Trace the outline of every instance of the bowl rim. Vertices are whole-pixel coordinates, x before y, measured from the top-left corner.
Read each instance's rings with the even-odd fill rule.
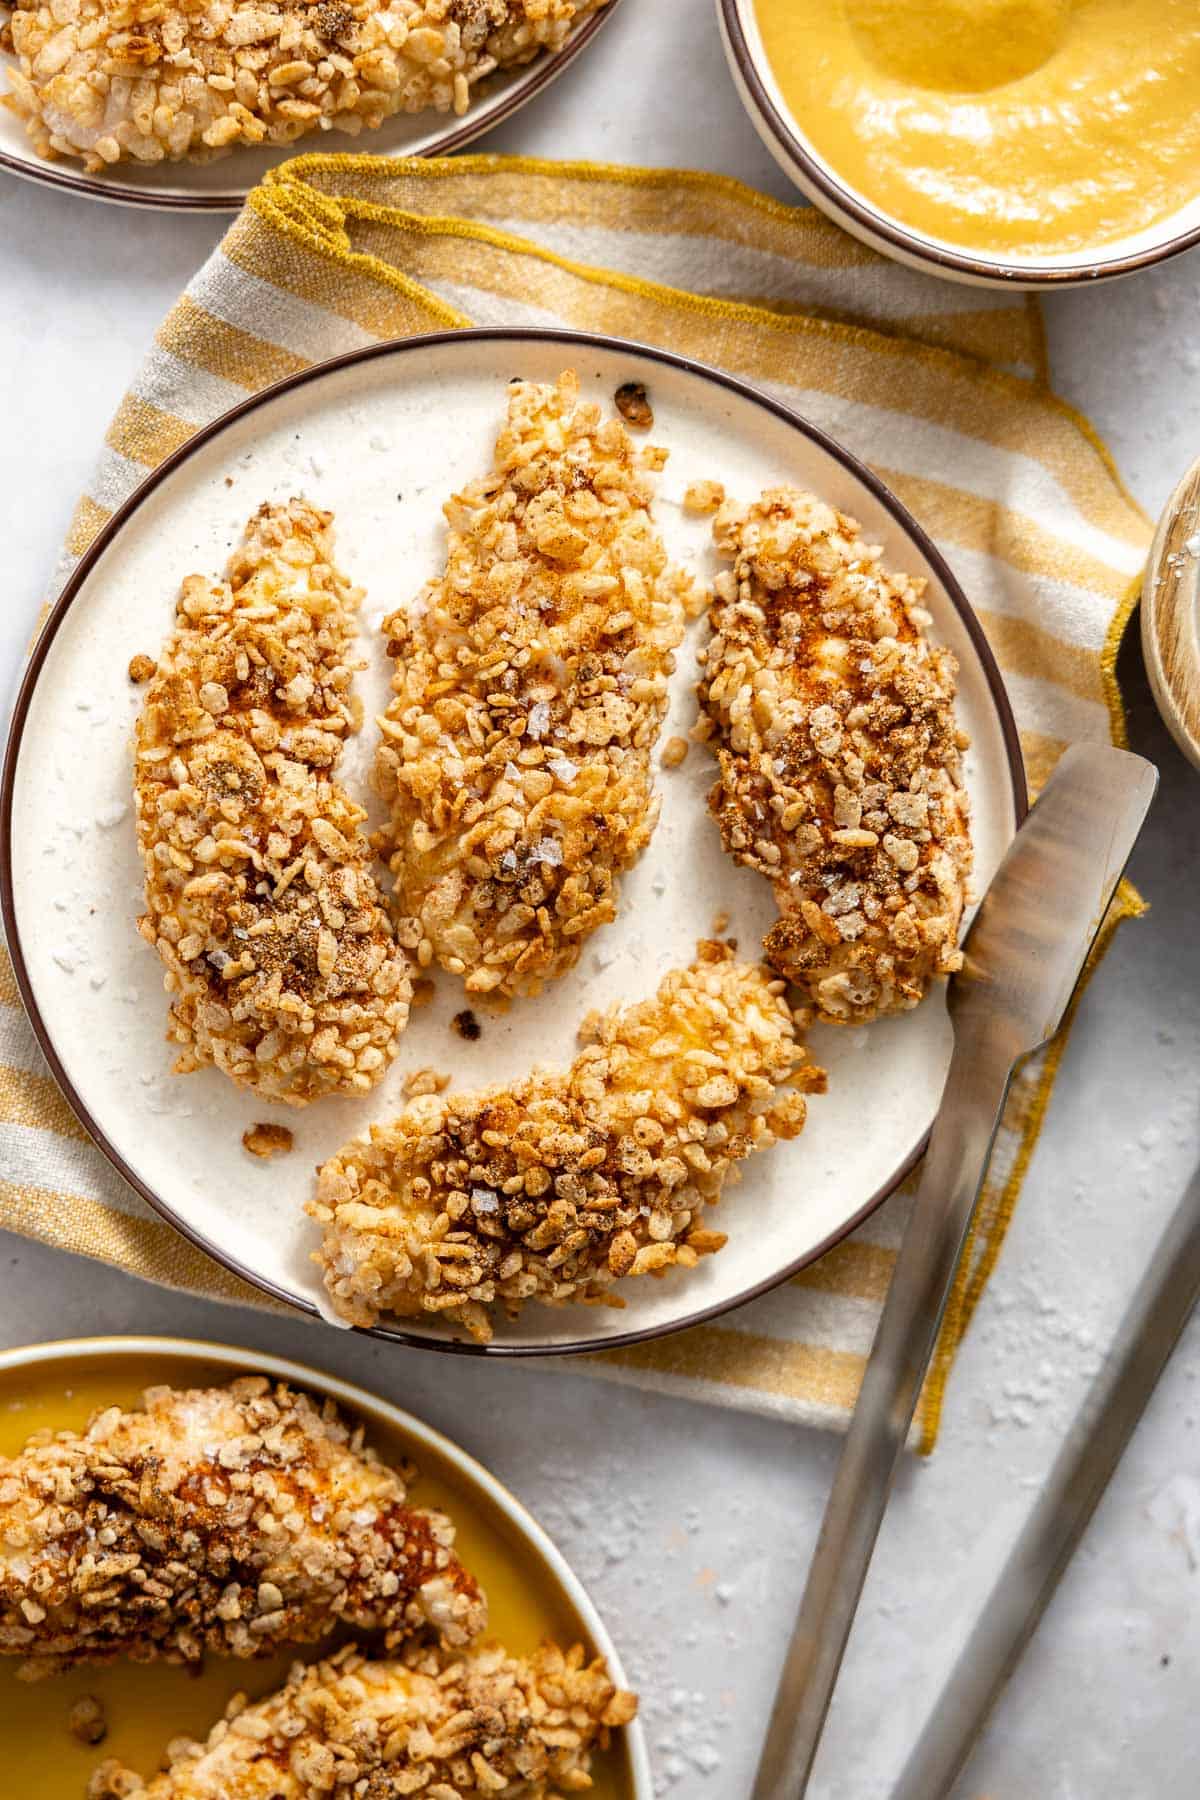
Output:
[[[12,822],[20,750],[33,698],[54,639],[100,558],[140,507],[178,468],[228,429],[279,398],[343,370],[379,359],[421,354],[455,342],[549,343],[646,359],[721,387],[771,414],[826,453],[866,487],[931,567],[970,639],[986,683],[1004,745],[1016,828],[1025,820],[1029,802],[1017,727],[995,656],[962,587],[937,546],[905,506],[873,471],[816,425],[758,388],[692,357],[616,336],[559,328],[481,327],[437,332],[370,344],[311,365],[259,391],[203,426],[152,470],[102,527],[72,571],[46,617],[31,652],[14,702],[0,776],[0,915],[20,996],[40,1049],[63,1096],[91,1140],[135,1193],[198,1250],[263,1294],[297,1312],[330,1321],[314,1301],[292,1293],[248,1266],[182,1217],[136,1173],[93,1116],[64,1067],[40,1009],[23,950],[16,909]],[[348,1327],[376,1338],[451,1354],[496,1358],[561,1357],[624,1349],[708,1323],[781,1285],[839,1244],[895,1192],[918,1164],[929,1142],[927,1132],[900,1165],[851,1215],[810,1250],[731,1297],[692,1310],[676,1321],[638,1326],[605,1337],[546,1343],[510,1343],[428,1335],[393,1323]]]
[[[792,119],[778,108],[745,32],[742,15],[755,0],[715,0],[727,53],[741,98],[788,164],[793,180],[800,180],[829,215],[872,245],[901,260],[933,268],[933,272],[999,288],[1046,288],[1076,286],[1128,275],[1178,255],[1200,244],[1200,223],[1143,250],[1105,259],[1092,258],[1068,264],[1008,263],[971,254],[910,229],[841,182],[832,169],[806,143]]]
[[[233,1374],[263,1373],[330,1397],[341,1406],[368,1419],[377,1418],[443,1458],[498,1509],[543,1562],[567,1598],[619,1687],[629,1687],[618,1649],[584,1583],[547,1531],[511,1490],[456,1441],[383,1396],[306,1363],[226,1342],[150,1334],[118,1333],[44,1341],[0,1349],[0,1373],[36,1365],[87,1358],[177,1358],[222,1364]],[[640,1715],[624,1728],[633,1800],[653,1800],[653,1785],[644,1725]]]
[[[0,148],[0,169],[31,183],[117,206],[157,211],[237,213],[263,177],[257,176],[245,187],[224,189],[208,194],[139,188],[125,179],[101,180],[82,171],[74,162],[63,163],[44,160],[31,150],[29,159]],[[562,74],[616,11],[621,0],[607,0],[580,23],[559,49],[518,68],[517,77],[502,92],[494,109],[481,119],[466,114],[426,147],[410,153],[375,151],[377,155],[403,161],[409,155],[420,159],[442,157],[458,151],[504,123]],[[338,145],[330,149],[326,134],[310,134],[285,147],[295,156],[338,153]],[[345,154],[362,141],[340,132]],[[0,58],[0,77],[12,62],[11,53]],[[174,166],[187,168],[187,160]]]

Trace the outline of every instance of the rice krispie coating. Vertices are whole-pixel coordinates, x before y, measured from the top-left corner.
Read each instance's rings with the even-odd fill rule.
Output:
[[[259,509],[220,583],[192,575],[183,582],[176,627],[147,689],[136,731],[135,795],[147,910],[138,928],[166,964],[165,986],[172,999],[168,1039],[181,1046],[177,1073],[212,1064],[264,1097],[302,1105],[329,1092],[360,1095],[376,1084],[392,1057],[409,1013],[410,978],[374,879],[363,811],[332,778],[345,738],[359,727],[360,709],[352,689],[354,611],[362,596],[332,562],[331,516],[297,499]]]
[[[475,84],[498,68],[524,63],[561,47],[575,22],[607,0],[232,0],[18,0],[8,29],[20,68],[8,70],[13,90],[6,101],[22,118],[39,155],[79,157],[91,173],[123,161],[204,160],[241,145],[283,146],[315,130],[356,134],[399,113],[466,113]]]
[[[409,1506],[404,1474],[383,1464],[333,1405],[260,1377],[244,1377],[222,1387],[188,1390],[148,1389],[138,1410],[106,1409],[82,1433],[38,1434],[15,1459],[0,1458],[0,1652],[22,1656],[29,1677],[116,1656],[194,1664],[207,1652],[244,1659],[275,1653],[287,1645],[317,1642],[342,1620],[362,1631],[382,1631],[390,1645],[430,1629],[451,1645],[466,1645],[486,1624],[486,1604],[475,1580],[453,1554],[454,1528],[443,1515]]]
[[[111,1761],[92,1778],[89,1800],[315,1800],[319,1794],[357,1800],[399,1800],[406,1795],[431,1800],[553,1800],[593,1788],[589,1773],[594,1749],[606,1747],[611,1729],[627,1723],[636,1714],[636,1697],[614,1687],[602,1659],[587,1662],[580,1645],[565,1652],[548,1643],[527,1658],[512,1657],[498,1646],[479,1647],[461,1657],[412,1648],[402,1660],[367,1662],[351,1645],[327,1662],[293,1670],[286,1687],[256,1703],[238,1695],[203,1745],[183,1740],[170,1746],[167,1769],[144,1784]]]
[[[745,508],[730,501],[713,520],[716,545],[734,563],[716,581],[699,699],[721,772],[709,800],[728,852],[771,879],[780,918],[763,942],[771,966],[802,988],[826,1021],[859,1023],[918,1004],[931,981],[961,966],[957,938],[967,893],[971,848],[961,755],[968,741],[954,719],[956,660],[924,636],[931,619],[920,605],[924,582],[883,569],[880,549],[863,543],[858,524],[810,494],[780,486]]]
[[[538,1070],[514,1086],[416,1100],[389,1126],[376,1126],[321,1167],[311,1212],[325,1229],[318,1256],[335,1311],[355,1324],[371,1325],[385,1312],[408,1317],[440,1312],[482,1341],[491,1336],[490,1308],[501,1306],[513,1316],[526,1301],[624,1304],[610,1290],[620,1278],[691,1266],[727,1241],[705,1223],[705,1206],[716,1201],[736,1162],[803,1128],[806,1104],[800,1088],[821,1086],[822,1073],[806,1063],[780,983],[764,969],[737,962],[723,945],[708,944],[691,967],[667,975],[654,999],[584,1021],[585,1046],[566,1073]]]
[[[649,760],[666,710],[668,681],[692,591],[690,580],[671,567],[649,514],[652,480],[666,453],[634,447],[622,423],[579,401],[576,375],[567,371],[555,386],[514,383],[492,473],[473,482],[444,508],[450,527],[446,573],[429,584],[419,609],[400,609],[383,623],[395,669],[375,775],[392,817],[377,841],[394,874],[399,940],[464,978],[469,994],[501,997],[533,992],[576,962],[585,936],[616,915],[618,873],[632,864],[650,839],[660,810]]]

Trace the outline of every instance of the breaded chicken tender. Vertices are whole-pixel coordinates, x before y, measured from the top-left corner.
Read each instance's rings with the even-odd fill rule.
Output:
[[[737,1162],[802,1129],[806,1111],[801,1087],[820,1087],[822,1074],[806,1062],[779,982],[711,943],[690,968],[668,974],[654,999],[584,1021],[585,1046],[565,1074],[539,1070],[511,1087],[419,1098],[391,1126],[377,1126],[322,1166],[311,1211],[325,1229],[318,1257],[334,1309],[351,1322],[371,1325],[382,1315],[443,1314],[481,1341],[491,1337],[490,1308],[502,1306],[513,1316],[527,1300],[622,1303],[610,1291],[619,1278],[691,1266],[727,1241],[703,1221]]]
[[[409,1506],[403,1475],[383,1464],[333,1406],[261,1377],[244,1377],[222,1387],[189,1390],[149,1389],[138,1410],[106,1409],[81,1433],[39,1434],[13,1459],[0,1458],[0,1652],[22,1656],[28,1677],[117,1657],[195,1664],[207,1652],[247,1659],[322,1639],[339,1622],[384,1634],[390,1646],[424,1630],[461,1647],[486,1625],[486,1604],[475,1580],[453,1554],[454,1528],[443,1515]]]
[[[747,507],[725,504],[713,522],[716,544],[734,566],[717,577],[699,695],[721,771],[709,801],[730,854],[770,878],[780,918],[763,942],[771,966],[805,992],[824,1021],[857,1023],[917,1005],[933,980],[961,966],[957,942],[972,858],[961,756],[967,742],[954,717],[956,659],[924,636],[931,619],[920,605],[924,582],[883,569],[880,550],[863,543],[858,524],[810,494],[780,486]]]
[[[475,84],[498,68],[526,63],[544,50],[558,50],[578,18],[601,7],[607,0],[309,0],[294,6],[286,0],[16,0],[9,30],[20,68],[9,71],[12,90],[7,102],[22,118],[39,155],[79,157],[90,173],[121,162],[204,161],[233,147],[286,145],[312,131],[374,129],[397,113],[466,113]]]
[[[580,1646],[565,1653],[548,1643],[528,1658],[512,1657],[498,1647],[479,1647],[461,1657],[413,1649],[401,1660],[366,1662],[351,1646],[323,1664],[294,1669],[285,1688],[252,1704],[239,1695],[204,1744],[173,1744],[168,1767],[143,1784],[111,1761],[93,1776],[89,1800],[352,1800],[399,1800],[408,1795],[433,1800],[551,1800],[591,1789],[592,1752],[606,1747],[611,1730],[633,1719],[636,1697],[615,1688],[602,1660],[587,1662]]]
[[[689,580],[671,567],[650,515],[651,477],[665,453],[634,447],[622,423],[579,401],[576,376],[568,371],[555,386],[514,383],[492,473],[471,483],[444,508],[450,527],[446,572],[429,584],[417,608],[397,610],[383,625],[395,671],[376,768],[377,786],[390,808],[390,822],[377,840],[393,871],[400,940],[464,978],[470,995],[532,993],[575,963],[585,936],[616,915],[618,873],[630,867],[651,838],[659,812],[649,760],[666,711],[668,681],[692,592]]]
[[[354,612],[362,596],[333,564],[332,516],[297,499],[259,509],[220,583],[188,576],[177,605],[177,625],[148,688],[136,729],[135,796],[147,911],[138,928],[166,964],[171,1007],[168,1040],[180,1045],[177,1073],[212,1064],[260,1096],[301,1105],[329,1093],[360,1095],[375,1084],[392,1058],[409,1013],[411,982],[372,873],[363,811],[332,778],[346,737],[358,727],[359,707],[351,691]]]

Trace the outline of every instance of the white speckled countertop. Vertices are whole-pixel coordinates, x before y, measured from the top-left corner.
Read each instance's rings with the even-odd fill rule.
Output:
[[[1200,937],[1194,928],[1200,875],[1200,787],[1157,723],[1134,644],[1121,662],[1134,746],[1161,765],[1164,785],[1132,870],[1154,911],[1124,931],[1087,997],[1009,1241],[950,1384],[942,1444],[932,1463],[903,1470],[844,1670],[812,1800],[881,1800],[1019,1525],[1154,1240],[1200,1152]],[[387,1394],[463,1440],[531,1505],[590,1584],[642,1689],[661,1791],[686,1800],[744,1800],[837,1447],[833,1439],[528,1367],[467,1365],[173,1296],[101,1268],[0,1237],[0,1342],[131,1329],[219,1337],[306,1358]],[[962,1789],[958,1800],[1181,1800],[1197,1791],[1196,1691],[1200,1681],[1200,1327],[1192,1326]],[[0,613],[0,683],[10,691],[48,571],[101,434],[157,322],[219,236],[222,220],[114,211],[0,177],[0,312],[6,324],[0,391],[5,597]],[[789,189],[760,145],[729,84],[707,0],[631,0],[572,74],[487,142],[490,149],[720,169],[788,199]],[[1154,510],[1198,448],[1200,257],[1192,256],[1123,284],[1053,297],[1046,306],[1056,386],[1103,431],[1137,497]]]

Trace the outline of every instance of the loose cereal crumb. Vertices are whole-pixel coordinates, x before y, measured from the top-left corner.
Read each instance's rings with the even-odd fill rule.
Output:
[[[156,672],[156,664],[151,658],[144,654],[139,653],[132,657],[128,666],[128,676],[131,682],[137,685],[143,684],[151,678]]]
[[[586,935],[616,916],[618,874],[632,865],[650,839],[659,815],[650,760],[663,719],[690,578],[672,568],[650,517],[651,477],[663,454],[649,445],[636,450],[622,424],[579,400],[577,377],[568,371],[554,387],[517,381],[508,388],[508,420],[497,442],[495,472],[472,483],[445,508],[450,527],[446,573],[430,583],[420,606],[395,612],[383,622],[394,686],[376,762],[376,783],[391,813],[376,842],[393,872],[401,942],[413,942],[422,968],[434,959],[464,980],[468,996],[530,994],[577,962]]]
[[[651,429],[654,423],[654,416],[645,384],[632,381],[618,387],[614,395],[614,403],[618,411],[628,423],[639,429]]]
[[[780,983],[762,968],[736,963],[724,946],[706,941],[692,967],[668,975],[653,1000],[583,1022],[584,1047],[565,1074],[538,1070],[513,1086],[414,1101],[391,1126],[378,1126],[323,1165],[309,1210],[325,1230],[318,1260],[335,1310],[353,1324],[371,1325],[384,1315],[442,1315],[483,1341],[491,1335],[493,1307],[515,1313],[529,1300],[612,1304],[618,1279],[684,1267],[721,1248],[726,1238],[703,1223],[734,1163],[803,1128],[806,1089],[819,1088],[824,1076],[805,1060]]]
[[[454,1030],[466,1041],[476,1041],[482,1036],[482,1028],[474,1012],[470,1009],[464,1009],[453,1016],[451,1023]]]
[[[725,489],[720,482],[709,480],[693,482],[686,490],[683,503],[685,511],[694,514],[702,515],[716,512],[725,501]]]
[[[714,915],[711,926],[711,936],[715,939],[722,938],[730,923],[730,915],[727,910],[722,909]]]
[[[290,1794],[396,1797],[419,1794],[433,1800],[508,1799],[549,1800],[591,1790],[592,1751],[607,1747],[611,1732],[636,1715],[636,1696],[616,1688],[602,1659],[588,1660],[580,1644],[565,1651],[548,1642],[527,1658],[514,1657],[497,1645],[477,1647],[460,1656],[413,1645],[400,1659],[368,1661],[350,1644],[325,1663],[294,1667],[285,1686],[220,1721],[203,1745],[186,1740],[170,1748],[167,1770],[143,1783],[117,1788],[113,1780],[126,1773],[109,1764],[108,1786],[94,1790],[98,1800],[213,1800],[214,1796]]]
[[[466,113],[476,84],[499,67],[518,65],[561,48],[575,23],[606,0],[326,0],[297,8],[281,0],[237,0],[198,8],[180,0],[130,7],[107,0],[24,0],[12,13],[9,32],[20,66],[10,70],[11,102],[40,155],[78,157],[92,174],[119,162],[206,161],[239,145],[288,145],[307,133],[335,129],[355,135],[399,113]]]
[[[123,1767],[116,1758],[107,1758],[90,1775],[86,1790],[86,1800],[136,1800],[145,1795],[145,1786],[140,1777]]]
[[[164,985],[171,1000],[168,1039],[180,1046],[177,1073],[211,1064],[261,1096],[300,1105],[332,1091],[360,1095],[376,1084],[393,1056],[410,1008],[407,958],[396,942],[373,874],[363,811],[332,778],[346,738],[358,727],[359,707],[352,688],[354,613],[362,595],[333,564],[332,516],[297,499],[259,509],[221,582],[188,576],[177,604],[177,625],[143,700],[136,733],[135,795],[147,910],[138,928],[166,965]]]
[[[247,1129],[242,1136],[243,1147],[251,1154],[260,1158],[270,1158],[276,1155],[289,1153],[293,1147],[293,1135],[290,1129],[276,1123],[260,1122]]]
[[[409,1506],[405,1479],[364,1446],[361,1428],[345,1421],[334,1406],[260,1376],[246,1376],[220,1387],[188,1390],[151,1387],[137,1409],[106,1408],[83,1431],[34,1436],[21,1454],[0,1464],[0,1541],[22,1550],[0,1562],[0,1653],[20,1655],[28,1677],[122,1656],[197,1665],[207,1653],[247,1659],[322,1639],[338,1619],[361,1631],[382,1631],[392,1644],[432,1628],[449,1644],[465,1645],[483,1628],[487,1612],[477,1584],[453,1553],[454,1529],[443,1515]]]
[[[93,1746],[102,1742],[107,1734],[107,1722],[103,1705],[96,1697],[89,1695],[80,1698],[71,1709],[68,1722],[71,1733],[82,1743]]]
[[[451,1084],[452,1076],[429,1067],[407,1073],[403,1080],[402,1090],[406,1098],[413,1098],[425,1095],[441,1093]]]
[[[823,1020],[856,1023],[918,1004],[931,980],[961,966],[957,941],[972,854],[961,755],[965,742],[954,714],[956,660],[924,636],[930,618],[920,605],[924,583],[883,569],[880,549],[863,544],[858,524],[809,494],[787,487],[769,490],[747,509],[729,503],[714,519],[715,542],[734,565],[716,579],[700,698],[721,771],[709,801],[731,855],[770,878],[781,918],[763,941],[770,963],[807,995]]]
[[[687,738],[675,735],[668,739],[661,756],[661,763],[664,768],[674,768],[682,764],[688,754],[689,744]]]

